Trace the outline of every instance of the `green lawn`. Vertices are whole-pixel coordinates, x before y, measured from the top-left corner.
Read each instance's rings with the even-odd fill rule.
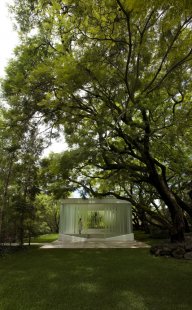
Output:
[[[31,237],[31,242],[34,243],[49,243],[54,241],[58,239],[59,234],[45,234],[47,235],[42,235],[32,238]]]
[[[141,309],[162,310],[192,309],[192,298],[191,294],[192,282],[192,261],[177,260],[151,256],[148,249],[86,249],[82,250],[72,249],[40,249],[32,246],[30,250],[13,254],[0,259],[0,310],[36,310],[40,309],[47,310],[87,310],[113,310],[123,309],[130,310],[134,309],[139,310]]]
[[[142,231],[134,231],[134,236],[135,240],[140,241],[141,241],[148,244],[152,246],[152,245],[156,245],[160,243],[164,243],[169,241],[169,239],[157,238],[151,237],[150,234],[148,234]]]

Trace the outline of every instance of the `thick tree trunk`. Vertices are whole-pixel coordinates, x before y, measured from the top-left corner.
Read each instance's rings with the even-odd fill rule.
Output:
[[[173,193],[169,188],[162,176],[160,176],[156,173],[155,175],[150,175],[151,182],[156,189],[167,206],[169,210],[171,216],[172,222],[172,228],[170,229],[170,233],[171,241],[174,242],[183,242],[185,239],[184,235],[185,227],[183,212],[177,201],[177,200]]]
[[[192,206],[188,204],[187,204],[176,194],[174,194],[176,198],[178,203],[184,212],[185,211],[192,219]]]
[[[188,222],[188,221],[185,215],[184,216],[185,230],[186,233],[189,233],[190,232],[190,228]]]

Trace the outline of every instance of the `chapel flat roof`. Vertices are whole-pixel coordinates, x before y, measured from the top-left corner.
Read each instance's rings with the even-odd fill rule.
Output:
[[[69,199],[65,199],[61,200],[62,203],[69,204],[125,204],[129,205],[130,204],[127,200],[123,200],[114,198],[104,198],[100,199],[96,198],[84,198],[86,199],[80,198],[67,198]]]

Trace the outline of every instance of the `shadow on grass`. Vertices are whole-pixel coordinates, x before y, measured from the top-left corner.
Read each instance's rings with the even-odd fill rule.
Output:
[[[189,262],[178,261],[170,259],[156,258],[150,256],[147,249],[89,249],[69,250],[63,249],[45,250],[33,248],[25,253],[17,253],[5,260],[1,260],[0,269],[0,276],[1,280],[0,291],[0,309],[7,310],[11,309],[18,310],[45,309],[58,310],[62,309],[88,310],[135,309],[140,310],[155,309],[191,309],[192,264]]]
[[[153,245],[161,244],[167,242],[171,241],[167,238],[161,238],[163,237],[156,238],[152,238],[151,235],[146,233],[142,231],[134,231],[134,234],[135,240],[140,241],[152,246]]]

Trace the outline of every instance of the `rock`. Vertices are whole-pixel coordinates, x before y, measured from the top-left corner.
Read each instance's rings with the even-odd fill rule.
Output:
[[[174,258],[180,259],[184,257],[185,253],[185,249],[182,247],[177,247],[176,249],[172,250],[172,253],[171,253]]]
[[[171,254],[171,248],[166,245],[155,245],[157,246],[152,246],[150,250],[151,254],[155,255],[156,256],[170,256]]]
[[[159,256],[171,256],[177,259],[185,259],[192,260],[192,242],[186,241],[188,242],[182,243],[167,243],[155,245],[151,247],[150,251],[152,255]]]
[[[184,258],[188,260],[192,260],[192,251],[191,251],[189,252],[188,252],[184,254]]]
[[[160,255],[163,256],[170,256],[171,254],[171,249],[169,247],[165,246],[163,246],[160,251]]]
[[[153,246],[152,246],[150,250],[151,254],[157,256],[161,255],[160,254],[161,248],[161,246],[157,245]]]
[[[192,242],[186,242],[185,245],[185,250],[188,252],[192,251]]]

